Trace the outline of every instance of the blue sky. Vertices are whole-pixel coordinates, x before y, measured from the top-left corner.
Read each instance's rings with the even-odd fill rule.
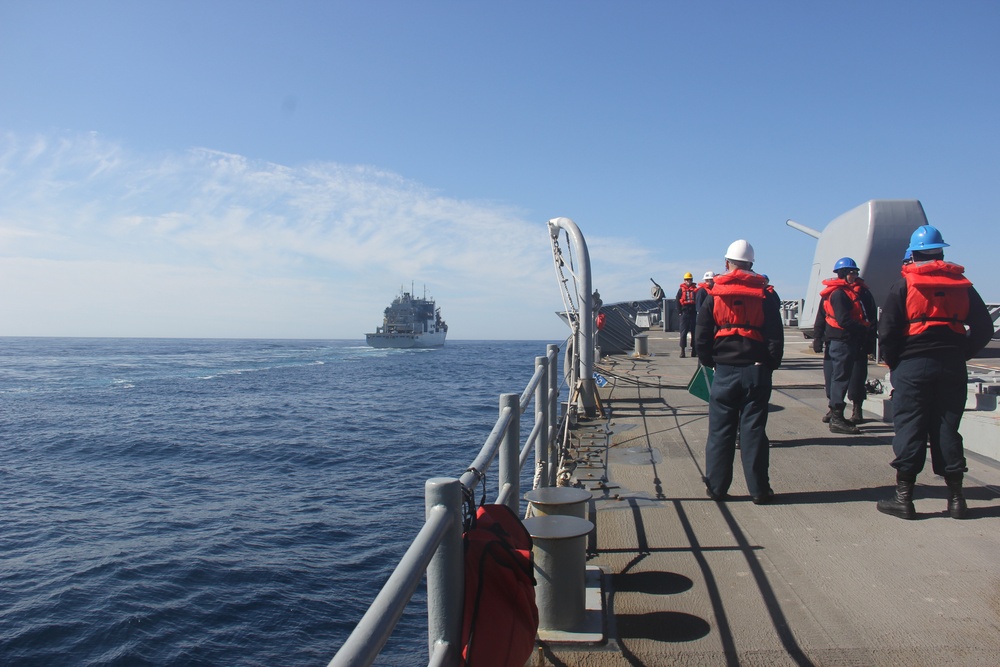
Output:
[[[382,310],[404,284],[437,297],[454,339],[563,339],[568,331],[553,313],[562,306],[548,247],[546,220],[565,215],[580,225],[590,248],[595,285],[606,301],[645,298],[652,278],[672,291],[685,271],[719,270],[729,242],[747,237],[783,299],[805,296],[814,240],[784,225],[788,217],[817,229],[868,199],[918,199],[951,246],[949,251],[988,301],[1000,301],[1000,283],[994,257],[1000,241],[1000,2],[715,2],[470,1],[268,2],[234,1],[0,2],[0,335],[255,337],[359,339],[381,321]]]

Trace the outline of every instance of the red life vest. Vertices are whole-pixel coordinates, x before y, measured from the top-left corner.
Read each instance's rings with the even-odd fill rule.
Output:
[[[694,305],[695,301],[695,292],[697,291],[697,287],[693,283],[689,284],[686,281],[680,284],[680,300],[679,305],[683,306]]]
[[[965,334],[964,324],[967,319],[969,311],[969,301],[968,288],[973,285],[964,275],[964,267],[959,265],[941,260],[910,264],[903,267],[902,272],[907,284],[906,304],[907,318],[909,322],[908,335],[913,336],[922,333],[935,326],[946,326],[956,333]]]
[[[703,289],[707,291],[707,292],[711,292],[714,283],[709,283],[706,281],[697,284],[697,289]]]
[[[763,335],[764,317],[763,305],[765,296],[764,278],[758,274],[738,269],[716,277],[711,292],[713,299],[713,316],[717,330],[714,337],[720,337],[738,335],[761,342],[766,342]]]
[[[875,323],[873,321],[877,316],[877,307],[875,308],[875,312],[869,313],[865,305],[865,301],[861,299],[862,295],[866,292],[870,293],[870,289],[862,278],[858,277],[855,281],[852,286],[854,292],[857,296],[861,305],[863,314],[870,325]],[[872,297],[870,301],[874,302],[874,297]]]
[[[851,301],[851,309],[849,315],[851,320],[867,327],[870,323],[866,320],[859,294],[859,289],[845,280],[839,279],[827,279],[823,281],[824,288],[820,293],[825,314],[825,319],[828,326],[837,329],[842,329],[835,317],[833,307],[829,297],[838,289],[842,289]]]

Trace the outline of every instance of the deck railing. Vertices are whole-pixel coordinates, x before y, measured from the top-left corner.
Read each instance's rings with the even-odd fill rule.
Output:
[[[520,514],[520,472],[534,451],[537,486],[554,486],[559,462],[557,447],[559,388],[557,365],[559,348],[549,344],[546,356],[535,358],[535,372],[522,394],[501,394],[498,419],[484,445],[465,473],[458,478],[431,478],[425,484],[425,523],[366,613],[330,662],[328,667],[366,667],[374,663],[426,572],[427,578],[428,635],[429,665],[442,666],[456,665],[460,662],[464,584],[462,530],[464,499],[485,479],[487,470],[498,459],[498,486],[496,500]],[[520,418],[533,401],[535,406],[533,427],[522,446],[520,442]]]

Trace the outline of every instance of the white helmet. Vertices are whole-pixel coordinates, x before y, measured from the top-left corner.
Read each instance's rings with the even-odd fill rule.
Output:
[[[708,271],[703,275],[703,280],[708,281],[706,280],[714,279],[715,275],[713,271]]]
[[[754,260],[754,249],[748,241],[740,239],[732,243],[727,250],[725,256],[726,259],[752,263]]]

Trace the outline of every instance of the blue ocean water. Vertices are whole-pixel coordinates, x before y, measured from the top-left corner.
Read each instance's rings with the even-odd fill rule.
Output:
[[[423,518],[423,481],[432,476],[458,476],[478,452],[496,420],[499,393],[523,391],[547,342],[451,342],[437,350],[374,350],[354,341],[0,338],[0,665],[323,665],[328,661],[356,623],[409,544]],[[378,664],[415,665],[426,662],[425,600],[420,593],[410,607]]]

